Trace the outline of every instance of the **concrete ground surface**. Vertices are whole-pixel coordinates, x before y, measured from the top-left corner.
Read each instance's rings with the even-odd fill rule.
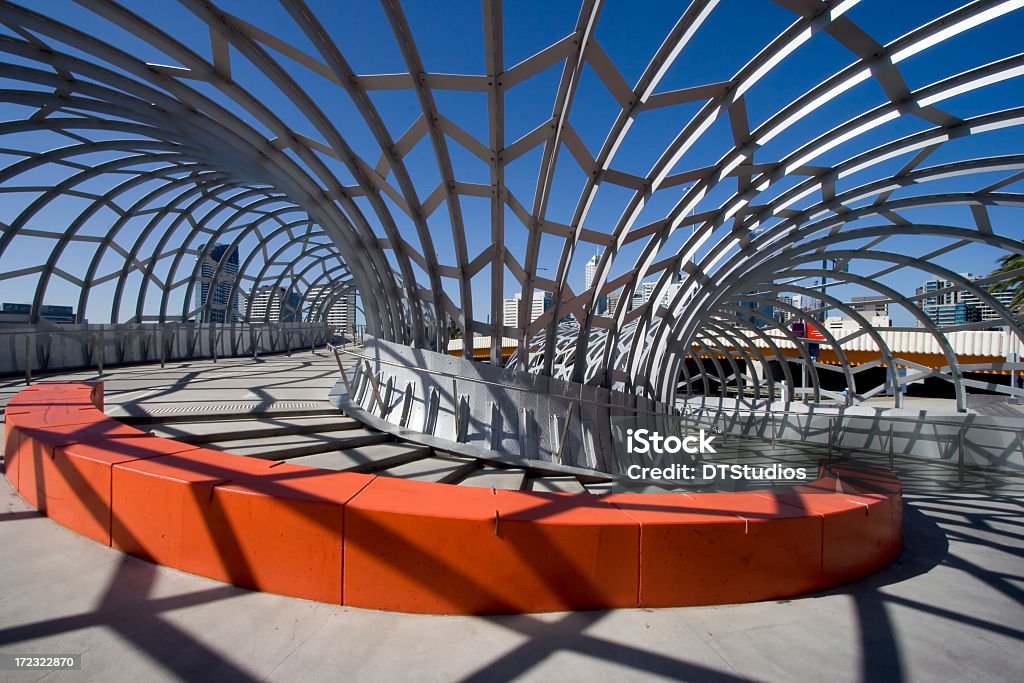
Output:
[[[776,681],[1024,681],[1024,485],[1013,479],[995,492],[912,487],[905,497],[905,550],[895,564],[875,576],[832,591],[779,602],[676,609],[641,609],[488,617],[442,617],[375,612],[251,592],[137,560],[69,532],[32,510],[2,479],[0,489],[0,653],[82,654],[82,671],[0,671],[0,681],[272,680],[579,681],[609,680]],[[108,412],[129,411],[135,404],[172,412],[184,406],[215,411],[226,405],[320,403],[338,374],[332,357],[307,354],[280,357],[146,367],[107,369]],[[21,387],[19,381],[0,382],[0,404]],[[60,378],[96,379],[95,373],[67,373]]]

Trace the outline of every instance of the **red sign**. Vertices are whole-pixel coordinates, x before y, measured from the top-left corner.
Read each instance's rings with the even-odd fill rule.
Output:
[[[809,323],[799,322],[795,322],[790,325],[791,331],[799,337],[811,340],[818,340],[820,341],[825,339],[824,335],[813,325]]]

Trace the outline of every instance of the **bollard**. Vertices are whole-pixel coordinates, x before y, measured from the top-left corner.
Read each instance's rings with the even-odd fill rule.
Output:
[[[776,442],[776,415],[773,411],[771,414],[771,426],[770,424],[771,432],[771,444],[774,449]]]

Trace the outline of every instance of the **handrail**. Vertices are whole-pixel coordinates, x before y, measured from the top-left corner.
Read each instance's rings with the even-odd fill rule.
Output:
[[[637,413],[666,417],[686,417],[692,410],[713,411],[717,414],[723,413],[742,414],[756,414],[768,417],[772,415],[789,415],[815,417],[838,417],[846,419],[873,419],[916,424],[920,420],[899,416],[877,415],[852,415],[841,411],[835,414],[817,413],[782,409],[778,410],[766,408],[757,409],[745,408],[715,408],[703,406],[697,409],[684,405],[679,413],[664,413],[632,409],[625,405],[596,402],[570,396],[561,396],[565,399],[601,407],[612,407]],[[417,368],[418,372],[491,386],[497,386],[524,392],[530,390],[511,386],[502,383],[445,371]],[[328,342],[327,349],[362,360],[366,360],[405,369],[409,367],[401,363],[379,358],[374,358],[347,350]],[[958,427],[969,423],[954,421],[929,419],[928,424]],[[993,425],[972,425],[1002,431],[1017,432],[1017,428],[1009,426]]]
[[[250,328],[278,327],[285,332],[289,331],[293,333],[308,330],[317,330],[324,329],[323,325],[294,323],[295,327],[281,327],[291,323],[268,323],[258,322],[234,325],[217,323],[145,323],[146,327],[126,326],[92,326],[88,329],[75,329],[71,330],[57,328],[33,330],[26,330],[27,325],[14,330],[8,330],[0,329],[0,335],[16,336],[21,335],[79,337],[97,334],[101,332],[112,333],[123,332],[133,334],[142,334],[155,332],[168,329],[180,329],[188,327],[200,328],[204,331],[210,331],[216,329],[220,333],[227,331],[246,332]]]
[[[828,435],[829,455],[834,451],[857,452],[890,456],[890,460],[897,456],[901,459],[919,459],[910,453],[894,453],[893,423],[920,425],[921,420],[900,416],[847,414],[844,410],[833,413],[817,413],[808,411],[776,410],[769,408],[733,408],[702,406],[696,408],[688,405],[673,407],[677,412],[671,413],[656,412],[625,405],[586,400],[581,397],[561,396],[572,406],[576,403],[616,410],[629,415],[647,415],[662,419],[674,419],[699,425],[706,420],[713,428],[721,418],[723,424],[719,428],[722,435],[768,441],[769,437],[759,436],[757,432],[771,421],[771,442],[778,440],[789,443],[815,444],[805,439],[784,438],[777,433],[776,421],[781,415],[785,424],[790,416],[805,417],[810,430],[810,421],[816,418],[828,419],[828,426],[823,425],[814,432]],[[960,448],[956,465],[962,481],[966,469],[994,469],[1000,472],[1008,471],[996,466],[980,466],[966,463],[964,457],[968,445],[964,436],[968,430],[981,428],[989,431],[1016,433],[1018,446],[1022,446],[1021,430],[1016,427],[937,419],[927,421],[929,426],[944,426],[956,429]],[[847,432],[846,422],[851,420],[864,420],[880,424],[888,421],[888,438],[886,449],[881,448],[883,433],[879,432],[879,447],[871,447],[871,439],[863,446],[847,447],[835,442],[838,436]],[[480,378],[467,376],[450,371],[416,368],[417,372],[458,380],[527,393],[531,390]],[[380,358],[374,358],[328,343],[327,348],[333,352],[341,370],[341,353],[363,363],[369,374],[371,361],[408,370],[406,364]],[[754,416],[762,419],[737,433],[730,431],[745,416]],[[558,457],[564,449],[569,422],[574,414],[570,408],[557,447]],[[453,398],[453,406],[456,406],[457,398]],[[343,379],[348,380],[342,369]]]
[[[693,411],[712,411],[718,414],[724,412],[735,414],[758,414],[767,417],[773,415],[789,415],[828,418],[838,417],[844,419],[871,419],[914,424],[920,423],[921,420],[903,416],[847,414],[841,411],[833,414],[802,411],[740,408],[735,409],[703,407],[694,409],[686,406],[680,415],[686,416]],[[1000,431],[1018,432],[1021,428],[1010,426],[986,424],[982,425],[964,421],[941,420],[927,419],[928,424],[955,427],[980,427]],[[1024,416],[1020,419],[1024,422]]]
[[[857,453],[888,456],[891,463],[897,457],[902,461],[929,461],[935,464],[945,464],[910,452],[895,453],[893,424],[921,425],[921,420],[899,416],[873,415],[852,415],[842,412],[831,414],[782,410],[739,408],[677,406],[674,413],[659,413],[615,403],[604,402],[571,396],[559,396],[569,402],[569,410],[554,448],[559,459],[563,453],[574,402],[613,410],[631,416],[651,416],[661,420],[677,420],[682,424],[700,425],[706,423],[717,428],[723,436],[797,443],[808,445],[818,444],[817,440],[808,440],[812,435],[826,435],[829,458],[839,453],[852,454]],[[928,425],[955,428],[959,449],[952,466],[956,468],[959,477],[963,482],[968,470],[990,471],[1017,474],[1014,470],[996,465],[968,464],[965,458],[966,451],[980,452],[964,437],[969,430],[979,428],[994,432],[1017,434],[1018,452],[1024,452],[1024,438],[1017,427],[946,420],[928,420]],[[328,343],[327,348],[334,352],[343,380],[348,380],[342,367],[341,354],[356,360],[356,367],[366,368],[372,383],[377,379],[372,374],[371,363],[408,370],[408,366],[395,361],[359,353]],[[839,440],[849,433],[849,421],[863,420],[879,426],[878,444],[873,446],[871,437],[862,445],[843,445]],[[529,392],[531,388],[523,388],[448,371],[417,368],[417,372],[453,380],[453,386],[457,380],[522,392]],[[805,429],[800,429],[804,438],[785,438],[785,428],[779,435],[776,424],[780,417],[784,427],[792,427],[789,416],[796,416],[799,429],[799,417],[805,417]],[[811,429],[815,418],[828,421],[827,425]],[[453,397],[453,408],[458,414],[458,397]],[[771,424],[770,437],[764,433],[764,426]],[[888,440],[885,439],[885,423],[888,423]],[[349,395],[353,391],[346,381]],[[751,422],[750,417],[761,418]],[[730,431],[738,426],[739,432]]]
[[[290,321],[243,323],[192,323],[180,322],[152,323],[98,324],[78,323],[65,326],[21,324],[0,330],[0,344],[19,351],[9,354],[0,365],[0,374],[6,376],[23,372],[26,385],[31,384],[33,374],[76,368],[96,367],[102,376],[105,365],[140,362],[160,362],[162,368],[170,357],[177,359],[213,358],[214,362],[225,357],[240,357],[250,352],[241,350],[251,345],[253,353],[259,353],[259,340],[251,340],[250,344],[239,344],[237,340],[263,334],[264,330],[276,331],[279,340],[268,347],[266,352],[292,352],[308,343],[311,350],[328,341],[331,335],[331,327],[320,322]],[[179,351],[176,355],[167,345],[168,338]],[[300,342],[299,346],[293,345],[296,337]]]
[[[529,394],[529,389],[511,386],[507,384],[463,375],[445,371],[433,370],[425,368],[416,368],[417,372],[434,375],[490,386],[501,387],[507,390],[513,390]],[[616,409],[637,414],[650,415],[665,418],[679,417],[678,414],[642,410],[622,404],[604,403],[584,399],[579,397],[559,395],[559,397],[576,403]],[[350,351],[341,347],[328,343],[326,348],[337,353],[342,353],[363,361],[369,361],[401,368],[408,369],[408,365],[383,359],[370,357]]]
[[[781,411],[777,413],[759,413],[771,420],[771,443],[777,440],[789,443],[816,444],[802,439],[784,438],[779,436],[775,424],[775,419],[778,414],[812,417],[829,418],[829,424],[818,429],[817,433],[828,433],[830,453],[834,450],[845,451],[849,453],[866,453],[889,456],[891,469],[894,458],[926,461],[935,464],[950,464],[906,453],[896,454],[893,445],[894,434],[892,427],[892,421],[915,423],[911,418],[852,415],[817,415],[807,412]],[[1024,455],[1024,438],[1019,428],[983,424],[927,421],[929,425],[956,427],[956,437],[958,445],[957,458],[955,465],[962,483],[967,469],[998,473],[1002,475],[1024,476],[1024,472],[990,464],[967,464],[963,458],[968,446],[965,436],[970,429],[983,429],[989,431],[1009,432],[1017,435],[1017,446],[1019,454]],[[848,419],[890,420],[885,450],[867,445],[847,447],[834,443],[833,431],[846,432],[841,420]],[[714,425],[726,410],[720,409],[703,408],[684,413],[681,417],[699,425],[706,420],[710,425]],[[736,438],[765,439],[748,430],[730,434]],[[737,412],[729,423],[736,424]],[[879,432],[879,445],[883,434]],[[766,418],[761,425],[769,424]],[[707,412],[707,417],[701,414]]]

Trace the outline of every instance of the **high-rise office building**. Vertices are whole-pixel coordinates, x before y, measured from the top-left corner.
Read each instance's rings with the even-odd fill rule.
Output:
[[[768,321],[774,319],[775,309],[771,304],[762,301],[748,300],[741,300],[738,305],[744,309],[749,309],[749,311],[745,310],[738,313],[738,317],[748,319],[755,325],[762,328],[768,326]]]
[[[522,294],[518,291],[514,296],[503,300],[503,324],[510,327],[521,327],[520,316],[520,303],[522,299]],[[535,291],[531,308],[530,321],[531,323],[541,316],[547,308],[551,307],[552,299],[551,292]]]
[[[1000,317],[993,307],[982,301],[973,293],[962,289],[958,289],[956,283],[950,280],[937,278],[927,281],[915,291],[920,295],[930,295],[920,299],[920,305],[924,313],[940,327],[978,322],[997,321]],[[1009,306],[1014,292],[991,293],[994,299],[1005,306]],[[980,278],[970,273],[960,273],[962,277],[970,282]]]
[[[640,283],[636,289],[632,299],[632,307],[636,308],[648,302],[652,296],[657,283],[655,280],[648,280]]]
[[[984,322],[1001,320],[1000,316],[993,307],[982,301],[972,292],[965,291],[961,293],[961,299],[965,304],[978,308],[978,318]],[[990,292],[992,297],[1006,308],[1010,308],[1014,292],[1010,291],[1004,291],[1002,292]],[[978,279],[976,276],[970,279]]]
[[[656,303],[657,306],[668,306],[672,304],[683,285],[684,279],[684,273],[681,271],[677,271],[671,274],[669,283]],[[653,296],[659,282],[660,278],[642,281],[635,289],[631,302],[631,308],[636,308],[650,301]]]
[[[196,307],[198,311],[198,322],[217,323],[233,322],[238,319],[239,301],[239,293],[231,294],[234,277],[239,272],[239,259],[237,249],[225,244],[218,243],[213,245],[206,257],[201,261],[199,271],[199,287],[196,293]],[[206,248],[205,244],[200,247],[201,251]]]
[[[295,292],[282,287],[265,286],[250,292],[248,311],[249,321],[253,323],[275,322],[294,322],[299,320],[299,295]]]
[[[505,326],[518,327],[519,311],[519,303],[521,299],[521,294],[517,293],[512,297],[503,299],[503,316],[502,321]]]
[[[354,290],[349,289],[338,295],[332,296],[333,288],[326,286],[317,286],[309,289],[306,296],[306,304],[308,308],[307,318],[312,319],[317,315],[323,315],[331,328],[349,333],[355,324],[356,298]]]
[[[585,269],[585,289],[590,289],[592,286],[595,279],[599,262],[599,253],[595,253],[586,264]]]
[[[780,295],[777,300],[783,305],[773,307],[773,318],[780,323],[786,323],[796,315],[790,310],[789,306],[794,306],[798,307],[798,303],[794,303],[794,296],[784,295]]]
[[[585,269],[585,274],[584,289],[589,290],[593,285],[595,280],[600,259],[600,253],[595,253],[586,264]],[[608,315],[608,296],[602,296],[597,299],[596,309],[595,312],[599,315]]]
[[[535,291],[531,309],[531,322],[535,321],[538,318],[552,305],[552,292],[536,292]]]
[[[607,315],[614,315],[618,307],[621,296],[621,292],[617,291],[607,295]]]

